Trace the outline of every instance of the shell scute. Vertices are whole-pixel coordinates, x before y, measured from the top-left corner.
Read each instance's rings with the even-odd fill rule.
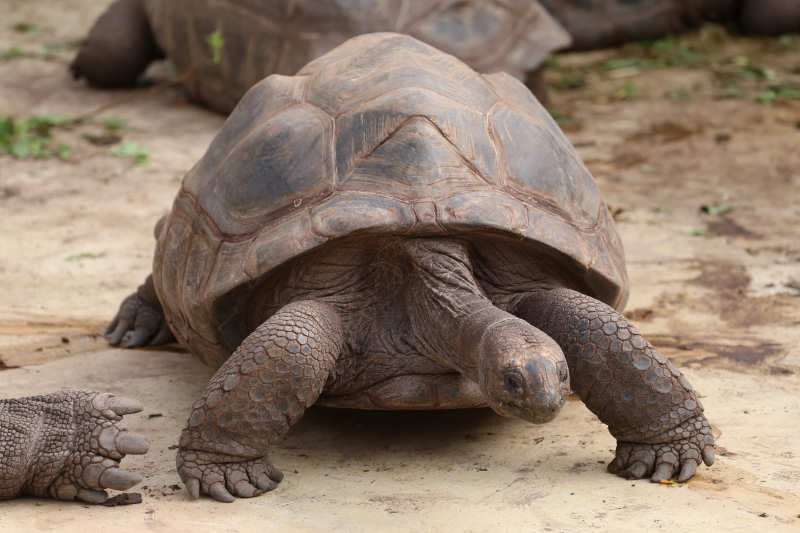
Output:
[[[245,261],[245,271],[251,280],[255,280],[264,273],[269,271],[302,252],[324,243],[326,239],[313,231],[310,218],[306,209],[293,216],[287,217],[281,221],[280,228],[273,228],[269,231],[262,231],[248,244]]]
[[[337,173],[341,182],[345,182],[354,174],[364,171],[364,160],[374,155],[377,149],[394,137],[393,144],[397,145],[401,136],[411,143],[421,144],[412,138],[418,133],[439,145],[450,145],[447,154],[440,150],[447,159],[459,160],[458,166],[467,166],[470,175],[478,174],[478,179],[496,183],[497,177],[496,153],[485,126],[485,116],[449,98],[429,90],[412,87],[402,87],[367,102],[353,111],[340,116],[337,120]],[[432,148],[417,153],[429,153]],[[428,124],[422,124],[419,120],[427,120]],[[447,168],[448,164],[442,164],[442,169]],[[411,164],[417,164],[411,157]]]
[[[395,34],[377,33],[357,37],[348,41],[335,50],[336,54],[326,55],[308,64],[297,74],[310,76],[307,99],[335,117],[350,111],[361,102],[375,98],[399,87],[418,87],[440,93],[484,113],[497,98],[475,72],[459,60],[417,40]]]
[[[478,227],[490,228],[519,234],[527,228],[529,223],[525,205],[506,194],[495,191],[472,191],[467,193],[450,196],[437,202],[438,221],[444,227],[453,231],[463,231]]]
[[[292,106],[298,105],[302,102],[303,80],[295,77],[272,75],[252,87],[239,102],[225,122],[223,127],[212,141],[203,157],[196,166],[193,172],[184,179],[184,189],[195,195],[207,185],[215,176],[216,170],[229,154],[232,148],[258,124],[271,118],[278,113]]]
[[[247,136],[234,146],[216,171],[216,179],[200,192],[200,201],[215,220],[223,233],[238,234],[254,232],[269,222],[302,206],[303,202],[330,194],[332,190],[333,165],[332,144],[332,120],[311,106],[302,105],[288,109],[252,129]]]
[[[391,232],[403,233],[413,226],[416,220],[413,210],[408,204],[389,197],[368,195],[361,193],[349,193],[343,192],[335,196],[321,205],[312,209],[312,220],[315,233],[331,238],[346,235],[356,231],[378,230],[384,233]]]
[[[523,195],[538,197],[552,205],[562,217],[583,227],[593,227],[601,203],[599,192],[591,176],[578,158],[573,148],[561,133],[554,134],[543,120],[520,120],[520,114],[506,105],[498,105],[491,114],[490,119],[493,131],[505,157],[506,184]]]

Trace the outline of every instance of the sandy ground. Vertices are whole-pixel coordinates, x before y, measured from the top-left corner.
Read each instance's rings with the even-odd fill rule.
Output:
[[[648,72],[636,78],[642,97],[622,101],[612,95],[619,81],[600,79],[594,89],[554,95],[552,102],[575,117],[565,127],[615,211],[627,254],[632,289],[628,309],[646,335],[681,367],[698,390],[718,436],[718,461],[686,484],[673,486],[626,481],[604,472],[615,441],[579,401],[570,401],[555,421],[541,427],[499,418],[487,410],[428,413],[381,413],[312,409],[273,455],[287,476],[277,491],[231,504],[188,500],[175,472],[173,447],[193,401],[212,372],[183,350],[112,350],[98,334],[121,302],[150,272],[153,224],[169,207],[181,177],[201,155],[224,119],[182,102],[177,89],[145,93],[104,113],[97,121],[54,134],[73,149],[67,161],[0,159],[0,397],[14,397],[46,392],[65,386],[104,390],[140,398],[146,411],[127,417],[130,428],[146,435],[152,443],[149,455],[125,459],[126,467],[144,475],[142,505],[112,508],[29,499],[0,503],[0,531],[196,531],[202,528],[214,531],[512,531],[664,530],[679,531],[800,531],[800,238],[800,100],[763,105],[749,99],[717,100],[705,95],[703,74],[675,69]],[[135,93],[93,91],[67,77],[68,43],[83,35],[104,2],[62,0],[55,9],[50,2],[6,0],[0,6],[0,51],[17,45],[27,56],[0,60],[0,116],[59,115],[73,117]],[[102,118],[121,117],[129,125],[117,134],[149,150],[149,163],[140,166],[84,139],[104,132]],[[696,97],[676,100],[646,96],[668,86],[689,86]],[[733,210],[712,216],[699,208],[725,203]],[[37,25],[25,34],[11,26],[23,22]],[[800,66],[798,53],[783,58]]]

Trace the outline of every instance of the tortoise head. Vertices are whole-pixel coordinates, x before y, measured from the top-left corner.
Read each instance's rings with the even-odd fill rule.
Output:
[[[544,423],[553,419],[564,404],[569,393],[569,373],[566,360],[560,347],[548,336],[522,320],[510,320],[495,325],[488,330],[481,340],[481,353],[479,373],[480,384],[491,408],[500,415],[517,417],[533,423]]]

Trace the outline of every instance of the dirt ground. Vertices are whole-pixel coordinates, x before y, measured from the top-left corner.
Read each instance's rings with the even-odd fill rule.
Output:
[[[120,350],[110,348],[99,334],[122,300],[150,273],[154,221],[168,210],[181,177],[202,154],[224,118],[183,102],[179,90],[100,92],[71,80],[66,68],[75,44],[107,2],[80,0],[5,0],[0,6],[0,118],[56,115],[74,119],[110,102],[122,102],[79,126],[53,128],[54,142],[69,147],[69,156],[37,160],[0,156],[0,397],[17,397],[73,386],[139,397],[146,411],[127,417],[130,428],[149,437],[150,454],[126,459],[127,468],[143,474],[143,504],[113,508],[28,499],[0,503],[0,531],[197,531],[200,527],[216,531],[507,531],[669,530],[674,531],[800,531],[800,162],[800,102],[792,91],[800,74],[800,35],[765,41],[726,37],[714,29],[696,34],[689,45],[667,41],[652,46],[560,57],[550,65],[551,108],[593,173],[613,210],[626,250],[632,289],[627,311],[653,343],[681,367],[700,394],[718,439],[717,461],[686,484],[672,486],[622,480],[604,472],[615,444],[603,425],[578,401],[570,401],[556,420],[542,427],[500,418],[487,410],[427,413],[383,413],[312,409],[272,456],[287,475],[276,492],[231,504],[188,500],[175,472],[174,446],[191,404],[212,372],[181,349]],[[707,46],[714,60],[697,62],[692,46]]]

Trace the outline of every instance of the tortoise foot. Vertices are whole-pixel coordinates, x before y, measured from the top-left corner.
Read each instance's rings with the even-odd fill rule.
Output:
[[[649,476],[652,482],[660,482],[677,476],[677,482],[684,482],[693,477],[701,461],[710,467],[714,461],[714,440],[709,423],[703,415],[699,415],[685,421],[679,426],[666,433],[664,438],[671,439],[667,442],[646,444],[618,441],[615,458],[608,466],[608,471],[627,479],[637,479]]]
[[[145,454],[149,445],[142,436],[127,431],[122,422],[123,415],[137,412],[143,409],[138,401],[109,394],[75,390],[65,390],[48,395],[0,401],[0,499],[12,498],[23,494],[65,500],[79,500],[91,503],[103,503],[108,498],[105,489],[126,490],[141,481],[141,475],[119,469],[120,461],[128,454]]]
[[[123,301],[117,314],[108,327],[105,333],[111,345],[122,345],[126,348],[134,348],[142,346],[153,346],[175,342],[175,339],[166,321],[162,308],[157,301],[151,302],[141,297],[139,291],[129,296]]]
[[[142,435],[128,432],[121,422],[123,415],[139,412],[143,409],[138,401],[130,398],[118,397],[108,393],[82,393],[74,401],[74,412],[77,420],[74,439],[75,449],[59,476],[52,483],[49,490],[51,496],[58,499],[72,500],[76,499],[92,503],[103,503],[108,498],[105,489],[126,490],[140,482],[143,478],[138,474],[119,469],[120,460],[127,454],[143,454],[148,451],[149,445]]]
[[[271,464],[266,456],[248,460],[238,460],[228,455],[180,448],[177,458],[178,472],[191,498],[196,499],[203,493],[218,501],[227,503],[235,501],[235,497],[246,498],[257,496],[275,489],[283,478],[282,472]]]

